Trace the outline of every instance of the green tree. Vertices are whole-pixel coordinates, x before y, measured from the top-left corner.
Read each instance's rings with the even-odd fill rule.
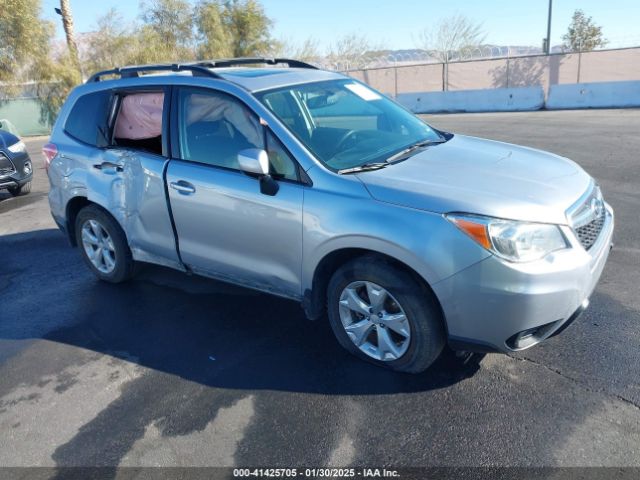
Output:
[[[233,56],[233,38],[225,23],[227,16],[225,12],[225,6],[219,1],[206,0],[198,3],[195,8],[197,55],[198,59],[207,59],[224,58]]]
[[[53,57],[47,57],[38,62],[34,67],[33,71],[33,78],[37,80],[37,91],[40,110],[40,116],[42,121],[51,125],[55,122],[60,108],[67,97],[70,91],[82,81],[79,71],[77,69],[77,62],[68,51],[55,58]]]
[[[162,34],[155,24],[126,24],[118,9],[112,8],[96,20],[96,30],[86,35],[87,41],[86,58],[82,59],[88,71],[93,72],[133,64],[156,63],[164,63],[192,58],[192,54],[189,48],[179,46],[172,42],[163,40]]]
[[[209,58],[258,56],[268,54],[277,42],[271,38],[272,21],[267,17],[261,4],[255,0],[201,0],[195,7],[195,19],[197,50],[198,58]]]
[[[125,65],[132,63],[133,58],[138,47],[138,38],[132,25],[127,25],[117,9],[111,8],[96,20],[96,30],[86,35],[86,56],[81,59],[88,73],[93,73],[97,71]]]
[[[8,96],[19,94],[21,89],[20,82],[31,80],[36,80],[42,120],[50,124],[54,122],[60,107],[72,87],[81,81],[77,63],[72,60],[68,52],[63,53],[58,59],[51,56],[50,41],[53,36],[54,28],[52,23],[41,19],[41,0],[0,0],[0,60],[0,81],[7,83],[3,87],[4,94]]]
[[[596,48],[605,46],[608,42],[603,36],[602,31],[602,27],[595,24],[591,16],[587,17],[582,10],[578,9],[573,12],[572,20],[568,28],[567,32],[562,38],[564,43],[563,46],[566,50],[575,51],[590,51]]]
[[[192,9],[185,0],[155,0],[140,3],[140,23],[136,25],[126,25],[118,11],[113,8],[97,20],[97,29],[87,36],[88,54],[82,60],[88,72],[130,64],[163,63],[194,59],[206,59],[267,54],[276,42],[270,36],[271,21],[267,18],[261,6],[254,0],[201,0]]]
[[[42,59],[47,57],[49,53],[49,41],[53,33],[53,26],[50,22],[44,21],[40,18],[41,0],[0,0],[0,52],[0,82],[10,83],[31,78],[31,69]],[[6,85],[3,90],[9,90]]]
[[[223,12],[223,24],[231,34],[232,38],[232,55],[235,57],[241,57],[266,54],[270,49],[273,43],[270,32],[272,25],[272,21],[267,17],[261,4],[254,0],[226,0]]]
[[[151,0],[141,2],[141,18],[144,23],[140,31],[140,40],[144,42],[145,52],[140,52],[143,58],[173,60],[193,58],[192,46],[193,38],[193,9],[187,0]]]

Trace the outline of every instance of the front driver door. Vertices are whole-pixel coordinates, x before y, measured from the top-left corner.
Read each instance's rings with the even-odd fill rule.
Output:
[[[182,261],[195,272],[294,298],[300,297],[302,250],[302,212],[304,185],[297,181],[297,167],[280,143],[269,133],[269,155],[280,187],[276,195],[270,196],[261,193],[258,179],[240,171],[237,162],[237,151],[252,147],[263,148],[264,144],[262,128],[253,113],[238,100],[226,94],[214,90],[187,87],[176,90],[173,104],[176,112],[174,126],[178,131],[177,158],[170,160],[166,178]]]

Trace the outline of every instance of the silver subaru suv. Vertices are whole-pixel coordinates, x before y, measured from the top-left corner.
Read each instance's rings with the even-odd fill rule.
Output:
[[[354,79],[294,60],[251,58],[181,64],[126,67],[97,73],[68,96],[44,150],[50,184],[49,202],[54,219],[99,279],[116,283],[130,279],[136,262],[148,262],[225,281],[299,301],[310,319],[328,318],[339,344],[358,357],[405,373],[426,370],[447,344],[457,351],[522,351],[562,331],[585,309],[610,252],[614,218],[595,181],[580,166],[565,158],[529,148],[438,131],[390,99]]]

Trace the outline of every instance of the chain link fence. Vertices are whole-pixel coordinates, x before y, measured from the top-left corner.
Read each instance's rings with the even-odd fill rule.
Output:
[[[400,57],[394,56],[395,62],[390,62],[379,57],[374,59],[366,58],[362,61],[365,67],[351,69],[345,68],[335,68],[367,83],[386,94],[393,96],[403,93],[439,91],[468,90],[540,86],[547,92],[550,85],[568,83],[580,83],[640,80],[640,47],[599,50],[584,52],[553,53],[549,55],[526,53],[505,47],[503,56],[490,55],[473,57],[489,53],[486,51],[462,51],[449,62],[433,61],[433,57],[420,60],[418,56]]]
[[[448,53],[448,62],[443,62],[435,55],[422,50],[395,51],[390,53],[363,55],[337,61],[322,59],[312,62],[323,68],[341,71],[370,85],[388,95],[396,97],[404,93],[492,89],[540,86],[548,93],[550,85],[562,84],[640,80],[640,47],[605,49],[583,52],[555,52],[549,55],[542,54],[541,49],[533,47],[495,47],[487,46]],[[42,118],[38,96],[42,94],[36,82],[20,84],[20,92],[5,92],[0,83],[0,119],[10,119],[22,135],[46,134],[50,127]]]
[[[488,46],[484,46],[445,52],[436,52],[417,49],[407,50],[399,50],[391,52],[369,52],[358,55],[353,55],[349,58],[332,59],[331,57],[315,59],[314,63],[322,68],[339,71],[346,71],[411,65],[444,63],[443,59],[452,62],[484,59],[501,58],[537,54],[542,54],[542,48],[530,47]]]

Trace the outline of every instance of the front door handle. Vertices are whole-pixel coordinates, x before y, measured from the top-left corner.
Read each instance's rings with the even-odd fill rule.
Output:
[[[175,190],[184,195],[189,195],[194,194],[196,190],[194,186],[191,183],[181,180],[177,182],[171,182],[170,187]]]
[[[94,164],[93,167],[99,170],[109,170],[111,169],[116,171],[117,172],[123,172],[123,166],[119,164],[111,162],[105,161],[107,162],[103,162],[100,164]]]

